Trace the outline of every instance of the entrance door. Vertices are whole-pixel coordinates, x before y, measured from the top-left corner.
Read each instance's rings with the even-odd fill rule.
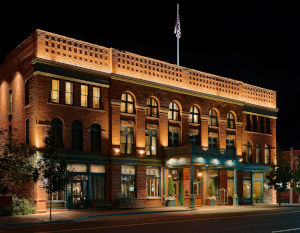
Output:
[[[177,181],[175,181],[173,182],[175,191],[176,199],[176,206],[178,206],[178,202],[179,194],[178,196],[179,192],[179,182]]]
[[[87,181],[81,180],[79,181],[72,181],[72,208],[86,208],[87,196]]]

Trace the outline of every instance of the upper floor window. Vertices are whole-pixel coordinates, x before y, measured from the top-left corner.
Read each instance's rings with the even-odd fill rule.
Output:
[[[60,95],[60,81],[55,79],[52,79],[52,83],[51,96],[51,102],[57,103],[61,102],[59,101]]]
[[[262,145],[258,144],[256,146],[256,163],[261,163],[261,146]]]
[[[169,147],[174,147],[179,146],[180,142],[179,132],[179,128],[173,127],[169,127],[168,140]]]
[[[13,99],[12,92],[10,89],[9,94],[9,114],[12,114],[13,103]]]
[[[147,101],[146,115],[149,116],[154,117],[158,117],[158,105],[157,101],[153,98],[149,98]]]
[[[252,116],[253,127],[253,131],[255,132],[259,131],[258,130],[257,124],[258,126],[257,121],[257,116],[255,115]]]
[[[145,134],[145,145],[146,155],[157,155],[157,130],[153,129],[146,129]]]
[[[248,162],[252,162],[252,145],[249,141],[247,144],[246,158],[245,161]]]
[[[54,118],[51,123],[53,135],[54,135],[54,142],[57,149],[62,149],[63,147],[63,126],[62,121],[58,118]]]
[[[29,80],[27,80],[27,82],[25,84],[25,105],[28,105],[29,103]]]
[[[227,112],[227,128],[231,129],[235,129],[235,119],[233,113],[229,112],[228,114]]]
[[[227,149],[232,150],[235,148],[235,140],[233,139],[226,139],[226,149],[229,150]]]
[[[65,82],[65,104],[67,104],[72,105],[73,103],[73,83],[69,82]]]
[[[199,110],[194,104],[193,106],[191,106],[190,110],[189,121],[190,123],[194,123],[198,124],[199,122],[200,115]]]
[[[209,110],[209,126],[218,126],[218,116],[216,111],[212,109],[213,110]]]
[[[271,128],[270,125],[270,118],[266,118],[266,133],[269,134],[271,133],[270,128]]]
[[[173,120],[177,121],[180,120],[180,110],[178,104],[174,102],[171,102],[169,106],[168,118],[169,120]]]
[[[93,152],[100,152],[101,150],[101,128],[99,124],[93,124],[90,129],[90,151]]]
[[[208,138],[209,142],[209,148],[218,148],[218,137],[209,136]]]
[[[88,86],[86,85],[81,85],[81,106],[83,107],[87,107],[88,105]]]
[[[100,88],[98,87],[93,87],[93,108],[99,109],[100,107]]]
[[[260,117],[260,132],[263,133],[265,132],[265,129],[264,124],[265,126],[264,121],[264,117]]]
[[[247,131],[251,131],[251,118],[249,114],[247,114],[246,117],[246,129]]]
[[[29,133],[29,120],[28,118],[25,122],[25,143],[28,144],[29,144],[29,138],[30,140]]]
[[[80,121],[74,121],[72,124],[72,150],[75,151],[82,151],[83,147],[83,132],[82,125]]]
[[[121,143],[120,141],[121,147],[121,153],[124,154],[132,154],[133,152],[133,148],[134,138],[133,129],[132,127],[122,126],[121,125],[120,136]]]
[[[265,164],[269,164],[270,162],[270,148],[268,144],[265,144],[264,153],[264,158],[265,158],[264,162]]]
[[[128,93],[123,93],[121,97],[121,112],[124,113],[134,113],[134,101],[132,95],[131,95]]]

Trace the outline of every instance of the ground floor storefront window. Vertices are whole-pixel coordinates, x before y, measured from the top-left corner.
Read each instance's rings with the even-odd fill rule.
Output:
[[[232,170],[227,170],[227,193],[228,197],[233,197],[234,195],[234,171]]]
[[[252,193],[251,182],[251,173],[249,172],[244,172],[243,177],[243,204],[251,204],[252,202],[252,195],[251,191]]]
[[[263,173],[253,173],[253,202],[258,203],[264,202],[263,201]]]
[[[147,193],[147,197],[159,197],[160,195],[160,191],[159,193],[160,187],[160,171],[159,167],[147,166],[146,171],[146,183]]]
[[[127,165],[122,165],[121,172],[121,196],[124,198],[132,198],[136,197],[136,170],[135,166]]]

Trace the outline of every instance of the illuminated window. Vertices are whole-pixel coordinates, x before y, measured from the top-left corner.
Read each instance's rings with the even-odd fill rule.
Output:
[[[146,115],[149,116],[154,117],[158,117],[158,106],[157,102],[154,98],[150,98],[147,100],[147,104]]]
[[[157,130],[146,129],[145,134],[145,145],[146,155],[157,155]]]
[[[249,141],[247,144],[246,159],[245,158],[246,162],[245,160],[246,163],[249,162],[251,163],[252,161],[252,145]]]
[[[159,167],[146,166],[146,181],[147,197],[156,197],[160,196],[159,189],[159,185],[160,171]]]
[[[69,82],[65,82],[65,104],[67,104],[72,105],[73,103],[73,83]]]
[[[231,129],[235,129],[235,119],[233,113],[229,112],[228,114],[227,112],[227,128]]]
[[[51,102],[57,103],[61,102],[59,101],[60,95],[59,95],[60,93],[60,81],[55,79],[52,79],[52,83],[51,98]]]
[[[135,166],[127,165],[122,165],[121,168],[121,194],[123,198],[132,198],[136,197],[136,171]]]
[[[233,197],[234,195],[234,171],[230,170],[227,170],[227,194],[229,197]]]
[[[218,119],[217,112],[214,110],[209,110],[209,126],[218,126]]]
[[[75,151],[82,151],[83,147],[83,131],[81,122],[77,121],[74,121],[72,124],[72,150]]]
[[[93,152],[100,152],[101,150],[101,129],[100,125],[96,124],[93,124],[90,129],[90,151]]]
[[[12,93],[11,89],[9,92],[9,113],[12,114],[13,102]]]
[[[261,146],[262,145],[258,144],[256,146],[256,163],[261,163]]]
[[[63,147],[63,126],[62,121],[58,118],[54,118],[51,123],[52,128],[55,142],[55,144],[57,147],[57,149],[62,149]]]
[[[270,164],[270,148],[268,144],[265,144],[264,153],[265,160],[264,163],[266,164]]]
[[[100,88],[98,87],[93,87],[93,108],[95,108],[99,109],[100,107]]]
[[[81,106],[83,107],[87,107],[88,105],[88,86],[86,85],[81,85]]]
[[[179,121],[180,119],[180,110],[178,104],[174,102],[171,102],[169,106],[168,119],[171,120]]]
[[[199,123],[199,119],[200,113],[199,115],[199,110],[196,106],[192,105],[190,109],[189,122],[192,123],[198,124]]]
[[[133,113],[134,111],[134,101],[132,96],[128,93],[123,93],[121,97],[121,107],[120,111],[123,113]]]
[[[121,145],[121,153],[124,154],[132,154],[133,152],[133,146],[134,140],[133,129],[132,127],[122,126],[121,127],[120,135]]]

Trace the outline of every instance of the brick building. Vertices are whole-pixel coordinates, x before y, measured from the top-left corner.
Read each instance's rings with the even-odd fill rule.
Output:
[[[68,168],[77,174],[64,192],[56,194],[53,201],[55,205],[70,208],[96,207],[105,205],[120,206],[161,206],[168,195],[168,182],[172,177],[175,189],[177,205],[208,204],[208,191],[212,186],[218,202],[224,204],[248,204],[254,202],[274,202],[274,192],[268,188],[267,183],[270,164],[276,162],[276,92],[244,83],[239,81],[191,69],[116,49],[103,47],[40,30],[36,31],[11,52],[0,67],[0,128],[9,129],[20,140],[42,149],[46,129],[52,121],[57,129],[63,150],[62,155],[68,160]],[[45,210],[48,198],[36,183],[28,188],[28,196],[36,205],[37,211]]]

